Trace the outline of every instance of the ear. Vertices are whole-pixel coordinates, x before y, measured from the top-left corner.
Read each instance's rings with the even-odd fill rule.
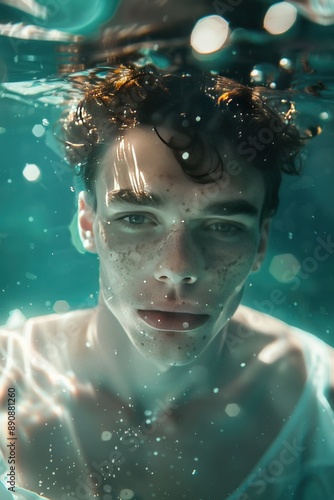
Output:
[[[78,226],[80,238],[84,247],[86,251],[93,253],[97,253],[95,242],[93,227],[96,214],[89,200],[88,193],[84,191],[80,191],[78,198]]]
[[[260,232],[260,238],[256,256],[253,264],[252,271],[252,272],[256,272],[260,270],[263,261],[265,257],[268,244],[268,241],[270,225],[271,219],[267,218],[262,222]]]

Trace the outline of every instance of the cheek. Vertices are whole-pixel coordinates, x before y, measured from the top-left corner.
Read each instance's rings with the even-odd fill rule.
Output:
[[[251,271],[256,252],[256,244],[250,241],[247,245],[243,244],[236,247],[232,246],[228,251],[225,247],[224,252],[216,250],[215,252],[210,251],[210,258],[206,261],[209,262],[206,270],[212,274],[212,283],[215,288],[229,290],[235,288],[243,283]]]
[[[99,223],[97,230],[96,244],[100,261],[100,268],[102,277],[105,276],[118,280],[119,285],[121,285],[120,278],[133,276],[134,280],[140,270],[144,270],[148,262],[152,262],[155,253],[156,245],[152,244],[149,245],[142,242],[142,237],[138,237],[137,243],[131,235],[131,243],[127,242],[123,235],[119,235],[111,231],[107,223]]]

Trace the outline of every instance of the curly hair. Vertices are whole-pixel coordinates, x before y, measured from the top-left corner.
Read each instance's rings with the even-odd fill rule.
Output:
[[[305,141],[292,121],[294,110],[293,104],[288,103],[288,109],[282,113],[269,106],[257,87],[251,88],[221,76],[205,73],[192,75],[158,74],[153,67],[134,68],[121,66],[102,77],[96,75],[86,83],[84,95],[76,107],[67,115],[62,124],[67,161],[84,180],[86,190],[92,195],[96,206],[94,183],[97,177],[100,160],[106,147],[114,138],[139,125],[148,125],[154,128],[159,138],[170,148],[186,175],[196,182],[203,183],[217,182],[222,176],[225,166],[217,145],[229,143],[242,163],[252,165],[261,171],[265,184],[266,192],[262,215],[271,216],[277,211],[282,173],[293,175],[299,174],[301,168],[300,153]],[[165,141],[161,128],[162,124],[175,132],[171,139]]]

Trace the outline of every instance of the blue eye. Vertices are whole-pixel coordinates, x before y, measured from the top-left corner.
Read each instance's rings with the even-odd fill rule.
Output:
[[[137,214],[132,214],[124,217],[121,219],[132,225],[141,225],[148,221],[148,219],[145,215]]]
[[[233,224],[225,222],[215,222],[217,223],[210,224],[207,228],[207,230],[214,231],[218,232],[222,234],[236,234],[242,229],[237,226]]]
[[[138,213],[131,213],[133,214],[128,214],[118,218],[117,220],[124,228],[133,230],[138,229],[148,229],[153,226],[155,226],[155,220],[151,217],[144,214]]]

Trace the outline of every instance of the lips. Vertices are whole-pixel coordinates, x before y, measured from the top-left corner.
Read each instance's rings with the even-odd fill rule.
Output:
[[[167,331],[186,331],[193,330],[200,327],[208,321],[210,315],[170,312],[166,311],[144,310],[138,310],[139,317],[150,326],[158,330]]]

